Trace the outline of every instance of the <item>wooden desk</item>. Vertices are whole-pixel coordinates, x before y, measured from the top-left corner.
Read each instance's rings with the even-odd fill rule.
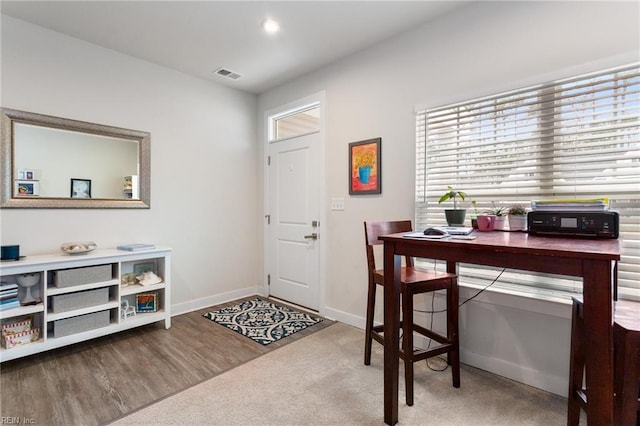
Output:
[[[447,271],[457,273],[457,263],[468,263],[580,277],[583,279],[583,290],[585,326],[589,331],[585,345],[590,348],[586,355],[587,365],[599,367],[588,369],[587,378],[590,391],[589,395],[588,416],[590,425],[613,425],[612,280],[613,261],[620,260],[620,244],[618,240],[591,240],[532,236],[518,232],[476,232],[477,238],[473,240],[456,240],[452,239],[432,240],[404,238],[401,234],[383,236],[385,281],[384,296],[384,417],[386,423],[392,425],[398,423],[398,389],[400,298],[399,276],[401,255],[447,261]]]

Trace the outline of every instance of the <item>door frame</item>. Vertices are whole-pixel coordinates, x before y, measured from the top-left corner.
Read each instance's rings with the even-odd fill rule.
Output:
[[[265,295],[269,295],[269,286],[266,278],[269,273],[269,228],[267,217],[270,213],[269,201],[270,197],[268,159],[270,148],[269,136],[272,118],[300,110],[315,104],[319,107],[320,114],[318,159],[320,163],[319,172],[319,218],[320,224],[318,231],[320,237],[317,241],[320,245],[319,251],[318,280],[318,311],[320,315],[325,315],[326,308],[325,303],[326,251],[328,234],[326,206],[326,159],[325,155],[326,137],[326,115],[325,92],[322,91],[265,111],[263,119],[264,130],[262,135],[263,161],[263,265],[263,290]]]

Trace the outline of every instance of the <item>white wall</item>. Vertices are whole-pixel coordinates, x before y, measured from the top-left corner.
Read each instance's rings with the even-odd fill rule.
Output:
[[[113,247],[119,243],[134,242],[149,242],[172,247],[174,251],[172,300],[175,313],[254,293],[259,279],[259,242],[256,238],[257,191],[259,179],[257,175],[255,96],[227,88],[56,33],[3,15],[2,30],[1,106],[72,119],[151,132],[151,210],[75,210],[5,209],[0,211],[2,244],[21,244],[21,254],[29,255],[56,252],[62,242],[92,240],[100,247]]]
[[[447,16],[259,96],[258,115],[260,120],[266,110],[325,89],[327,102],[326,198],[327,220],[322,240],[327,244],[325,312],[332,317],[360,326],[364,323],[366,295],[366,266],[362,220],[412,219],[414,204],[415,126],[414,115],[415,106],[430,107],[495,93],[640,60],[639,7],[638,2],[479,2],[455,11]],[[561,394],[566,394],[568,365],[569,311],[568,305],[533,301],[515,296],[488,294],[464,306],[461,311],[462,361]],[[347,143],[375,137],[382,137],[382,196],[349,196],[347,186]],[[331,197],[345,197],[345,211],[329,211]],[[475,293],[463,289],[461,299]],[[383,311],[379,302],[378,319]]]

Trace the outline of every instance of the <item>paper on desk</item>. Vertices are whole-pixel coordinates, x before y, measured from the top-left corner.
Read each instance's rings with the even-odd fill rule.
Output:
[[[432,239],[441,239],[449,237],[451,235],[426,235],[422,232],[411,232],[413,233],[404,234],[403,237],[406,238],[413,238]]]

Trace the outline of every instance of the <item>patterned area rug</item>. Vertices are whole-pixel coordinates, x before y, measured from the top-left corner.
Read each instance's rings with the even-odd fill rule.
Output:
[[[257,298],[216,311],[205,313],[203,316],[213,321],[239,333],[263,345],[267,345],[322,321],[322,319],[287,307]]]

